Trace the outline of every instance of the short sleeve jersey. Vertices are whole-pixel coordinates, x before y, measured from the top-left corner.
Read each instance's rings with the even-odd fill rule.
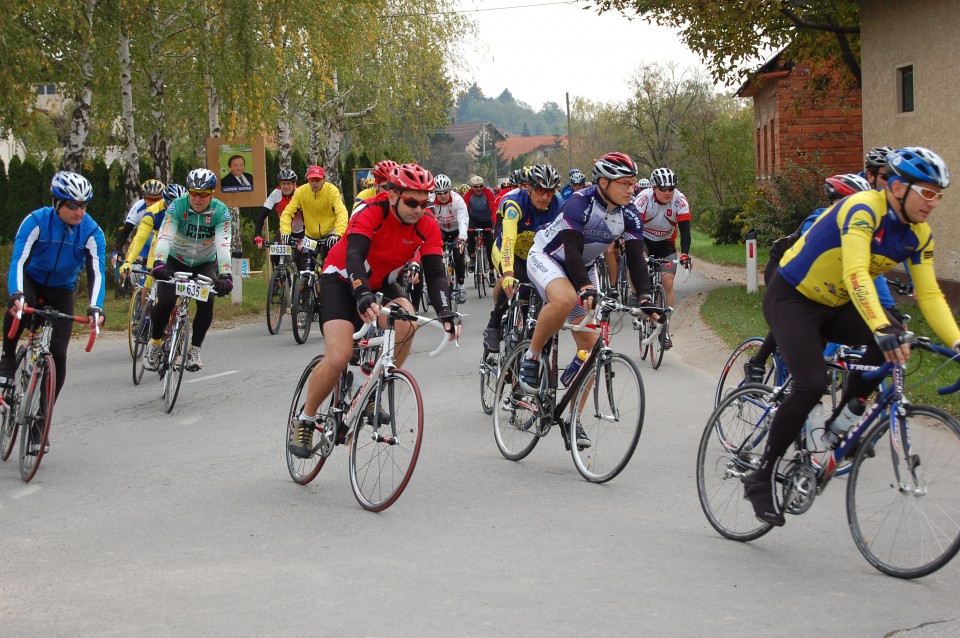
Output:
[[[665,204],[660,204],[654,199],[654,188],[648,188],[641,191],[633,201],[642,216],[644,227],[643,234],[645,239],[652,241],[675,241],[678,223],[691,220],[691,214],[689,204],[686,197],[679,190],[675,190],[670,200]]]

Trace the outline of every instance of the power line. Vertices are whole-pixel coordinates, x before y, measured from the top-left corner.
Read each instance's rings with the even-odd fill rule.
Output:
[[[518,9],[558,5],[576,4],[577,0],[558,0],[560,1],[538,3],[525,5],[517,5],[501,7],[490,7],[439,12],[401,14],[379,15],[379,19],[437,16],[459,14]]]

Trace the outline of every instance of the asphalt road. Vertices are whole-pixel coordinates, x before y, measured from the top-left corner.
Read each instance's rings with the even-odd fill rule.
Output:
[[[271,337],[262,322],[209,334],[203,350],[205,369],[186,377],[173,414],[164,413],[156,374],[134,388],[126,340],[104,339],[91,354],[71,350],[67,383],[55,411],[51,450],[31,484],[21,483],[14,459],[0,466],[0,636],[269,636],[302,635],[371,636],[773,636],[818,632],[849,636],[960,636],[960,560],[921,581],[903,582],[878,573],[858,554],[846,526],[843,479],[835,480],[808,513],[751,544],[724,540],[706,523],[696,495],[696,446],[711,407],[716,371],[696,368],[697,357],[668,352],[660,371],[640,361],[648,404],[643,435],[632,463],[608,485],[590,485],[579,476],[555,431],[522,463],[502,459],[494,443],[491,419],[480,410],[476,369],[489,302],[474,295],[462,309],[469,314],[461,347],[430,360],[437,332],[423,333],[407,366],[420,382],[427,412],[423,449],[412,481],[396,505],[378,515],[360,509],[350,490],[346,449],[337,449],[315,482],[303,488],[289,480],[284,460],[284,419],[301,369],[324,346],[318,330],[299,347],[288,328]],[[614,344],[636,355],[633,331],[614,336]],[[709,284],[694,274],[682,294],[700,292]],[[574,352],[568,338],[562,345],[564,359]]]

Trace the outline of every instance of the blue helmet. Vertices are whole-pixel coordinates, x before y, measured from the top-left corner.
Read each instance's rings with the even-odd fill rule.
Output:
[[[926,182],[945,188],[949,186],[950,178],[948,168],[940,156],[928,149],[920,147],[907,147],[892,151],[887,154],[887,165],[890,172],[908,183],[919,182]]]
[[[572,169],[569,174],[569,180],[570,184],[575,185],[582,184],[586,182],[586,176],[578,169]]]
[[[177,199],[187,194],[187,189],[179,184],[171,183],[166,186],[162,193],[163,200],[168,204]]]
[[[86,202],[91,200],[93,196],[93,191],[91,183],[86,178],[79,174],[66,171],[60,171],[54,175],[51,184],[51,192],[55,200],[66,200],[80,202]]]
[[[217,179],[215,174],[210,170],[203,168],[198,168],[190,171],[186,179],[186,188],[193,190],[202,190],[211,191],[217,187]]]

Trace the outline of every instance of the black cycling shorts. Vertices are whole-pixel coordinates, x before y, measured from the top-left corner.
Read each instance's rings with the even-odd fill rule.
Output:
[[[333,320],[343,320],[352,322],[357,331],[364,323],[359,314],[357,304],[350,284],[337,274],[329,273],[321,275],[320,296],[321,311],[320,315],[321,333],[325,322]],[[395,282],[382,288],[379,292],[383,293],[385,301],[400,298],[407,298],[402,288]]]

